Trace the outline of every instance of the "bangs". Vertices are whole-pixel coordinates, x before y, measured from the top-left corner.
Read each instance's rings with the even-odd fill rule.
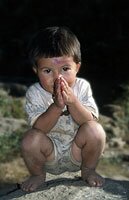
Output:
[[[53,27],[52,29],[51,27],[41,31],[41,30],[32,38],[31,43],[29,49],[29,57],[33,65],[37,63],[37,60],[43,57],[46,58],[59,57],[66,56],[70,57],[72,56],[75,62],[80,62],[81,59],[80,44],[78,40],[74,34],[72,32],[65,28]]]

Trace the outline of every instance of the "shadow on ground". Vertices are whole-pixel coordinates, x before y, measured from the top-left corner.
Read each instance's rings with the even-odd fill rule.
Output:
[[[94,200],[110,200],[129,199],[129,181],[121,180],[115,180],[106,178],[105,180],[105,184],[103,188],[92,188],[87,185],[82,181],[80,177],[77,177],[73,178],[59,178],[52,180],[46,181],[45,184],[40,187],[37,191],[30,193],[26,193],[17,188],[17,185],[10,185],[0,192],[0,199],[3,200],[9,200],[13,199],[22,200],[29,199],[29,200],[33,199],[37,200],[44,199],[44,200],[53,199],[59,200],[66,199],[81,199],[81,200],[85,199],[90,200],[94,198]]]

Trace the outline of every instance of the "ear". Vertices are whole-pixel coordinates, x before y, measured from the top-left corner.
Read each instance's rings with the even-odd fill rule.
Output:
[[[37,73],[37,69],[34,65],[33,70],[36,75]]]
[[[81,63],[82,62],[80,62],[76,64],[76,72],[78,73],[80,69]]]

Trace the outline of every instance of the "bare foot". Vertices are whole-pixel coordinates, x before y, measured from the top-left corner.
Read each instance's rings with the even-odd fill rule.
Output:
[[[43,175],[39,175],[35,176],[32,176],[22,183],[21,182],[21,186],[20,186],[23,191],[27,192],[31,192],[36,190],[41,184],[45,182],[45,176]]]
[[[102,187],[103,186],[105,181],[103,177],[102,177],[98,174],[95,172],[95,170],[89,168],[83,167],[81,173],[82,179],[88,183],[91,187]]]

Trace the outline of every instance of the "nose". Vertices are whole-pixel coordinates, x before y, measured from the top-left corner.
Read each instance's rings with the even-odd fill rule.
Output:
[[[53,79],[54,81],[60,77],[62,75],[58,72],[55,72],[53,76]]]

